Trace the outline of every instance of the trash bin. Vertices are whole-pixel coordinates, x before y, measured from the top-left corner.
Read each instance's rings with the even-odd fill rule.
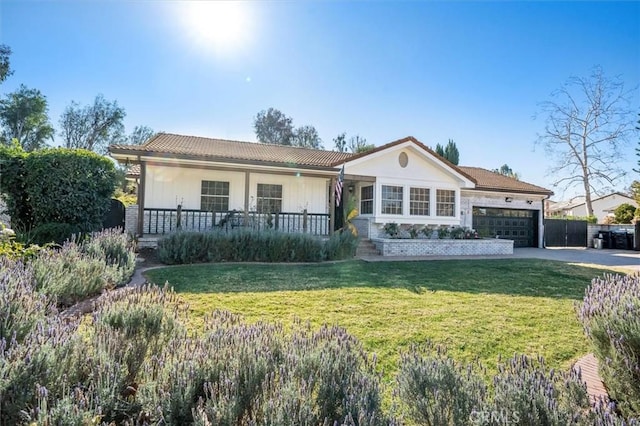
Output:
[[[624,250],[628,250],[629,248],[627,235],[626,231],[617,231],[616,233],[612,232],[612,239],[614,242],[614,246],[611,248],[614,248]]]
[[[594,238],[593,240],[594,248],[597,249],[603,249],[603,239],[599,238]]]
[[[600,231],[597,237],[603,240],[603,249],[615,248],[612,245],[611,231]]]

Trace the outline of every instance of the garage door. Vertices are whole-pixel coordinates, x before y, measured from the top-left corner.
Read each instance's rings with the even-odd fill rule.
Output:
[[[514,241],[514,247],[537,247],[538,237],[538,211],[534,210],[525,210],[473,207],[473,227],[481,237],[499,238],[510,239]]]

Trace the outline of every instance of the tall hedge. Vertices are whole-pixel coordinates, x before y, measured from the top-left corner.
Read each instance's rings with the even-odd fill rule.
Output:
[[[102,222],[103,217],[109,208],[110,199],[116,185],[116,173],[114,165],[109,159],[87,150],[59,148],[41,150],[27,153],[15,147],[0,150],[0,158],[3,169],[0,181],[0,188],[7,198],[7,210],[19,229],[26,230],[50,223],[72,224],[86,231],[98,229]]]

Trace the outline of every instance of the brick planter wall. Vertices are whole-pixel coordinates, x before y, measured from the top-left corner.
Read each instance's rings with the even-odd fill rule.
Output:
[[[465,256],[470,255],[509,255],[513,254],[513,241],[504,239],[476,239],[462,240],[444,239],[440,240],[430,239],[392,239],[374,238],[372,240],[380,252],[384,256]]]

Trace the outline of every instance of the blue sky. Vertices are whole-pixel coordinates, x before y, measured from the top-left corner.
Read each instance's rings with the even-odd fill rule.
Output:
[[[587,76],[594,65],[600,65],[608,76],[620,75],[628,89],[640,84],[640,2],[554,2],[308,1],[255,1],[209,5],[184,1],[69,1],[3,0],[0,4],[0,41],[13,49],[11,60],[15,74],[0,86],[0,94],[8,93],[22,84],[41,90],[48,100],[51,120],[56,127],[61,112],[73,100],[87,105],[100,93],[127,109],[125,124],[129,133],[135,125],[147,125],[158,131],[243,140],[255,140],[251,121],[258,111],[274,106],[293,118],[295,125],[314,124],[328,149],[333,147],[332,140],[338,133],[359,134],[377,146],[410,135],[431,146],[454,139],[460,151],[460,164],[492,169],[507,163],[528,182],[554,189],[561,199],[562,191],[550,187],[553,180],[546,172],[551,163],[541,147],[533,148],[538,133],[543,130],[543,119],[532,119],[543,101],[571,75]],[[640,113],[640,94],[636,90],[631,107]],[[625,166],[630,172],[638,158],[631,154]],[[624,189],[636,175],[631,175],[615,189]]]

